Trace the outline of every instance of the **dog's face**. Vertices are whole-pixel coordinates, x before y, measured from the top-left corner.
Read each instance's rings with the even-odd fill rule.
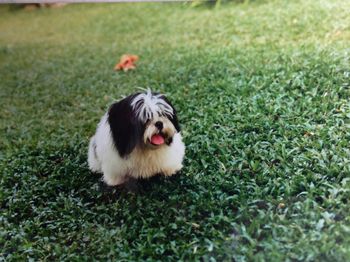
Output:
[[[151,149],[153,150],[171,145],[174,135],[180,131],[175,109],[164,95],[149,92],[132,95],[112,105],[108,114],[108,121],[110,125],[115,146],[119,153],[122,157],[131,153],[135,147],[139,147],[145,150]]]
[[[168,145],[168,146],[172,143],[173,137],[177,131],[172,122],[166,117],[162,116],[158,117],[160,116],[154,118],[147,121],[145,126],[145,130],[143,136],[143,143],[148,147],[154,149],[158,148],[161,146]]]

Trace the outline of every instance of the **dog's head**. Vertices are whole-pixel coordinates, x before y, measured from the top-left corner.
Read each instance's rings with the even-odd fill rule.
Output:
[[[122,157],[131,153],[135,147],[146,150],[151,149],[156,149],[171,145],[174,135],[178,132],[180,132],[180,127],[178,122],[175,108],[171,104],[169,100],[163,95],[148,91],[145,93],[138,93],[130,96],[112,105],[109,111],[108,118],[114,143],[119,153]]]

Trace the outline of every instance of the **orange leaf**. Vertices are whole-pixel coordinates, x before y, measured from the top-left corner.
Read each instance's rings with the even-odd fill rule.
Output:
[[[140,58],[136,55],[124,54],[120,59],[119,63],[115,65],[114,70],[121,70],[126,71],[131,70],[136,68],[135,62]]]

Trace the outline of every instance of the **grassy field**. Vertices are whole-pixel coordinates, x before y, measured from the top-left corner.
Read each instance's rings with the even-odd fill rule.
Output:
[[[168,4],[162,3],[69,5],[59,9],[24,10],[0,5],[0,260],[46,260],[77,261],[89,259],[123,261],[135,260],[160,261],[346,261],[350,256],[350,103],[350,57],[350,1],[253,1],[247,4],[223,4],[220,9],[204,5],[194,8],[184,4]],[[127,189],[107,189],[100,185],[99,178],[90,173],[87,166],[87,145],[99,119],[113,101],[138,90],[143,87],[166,93],[178,110],[187,149],[183,171],[171,179],[159,178],[138,182],[136,193]],[[140,56],[137,70],[125,73],[112,71],[115,64],[123,53],[133,53]]]

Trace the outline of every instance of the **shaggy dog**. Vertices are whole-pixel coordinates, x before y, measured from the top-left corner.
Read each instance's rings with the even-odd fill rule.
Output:
[[[103,173],[103,181],[108,185],[113,186],[123,184],[129,177],[140,178],[147,178],[159,174],[170,176],[174,174],[182,168],[182,161],[184,156],[185,150],[175,109],[164,95],[152,93],[149,89],[147,92],[134,94],[127,97],[113,104],[102,118],[97,128],[95,135],[91,138],[89,146],[88,157],[89,168],[94,172]]]

